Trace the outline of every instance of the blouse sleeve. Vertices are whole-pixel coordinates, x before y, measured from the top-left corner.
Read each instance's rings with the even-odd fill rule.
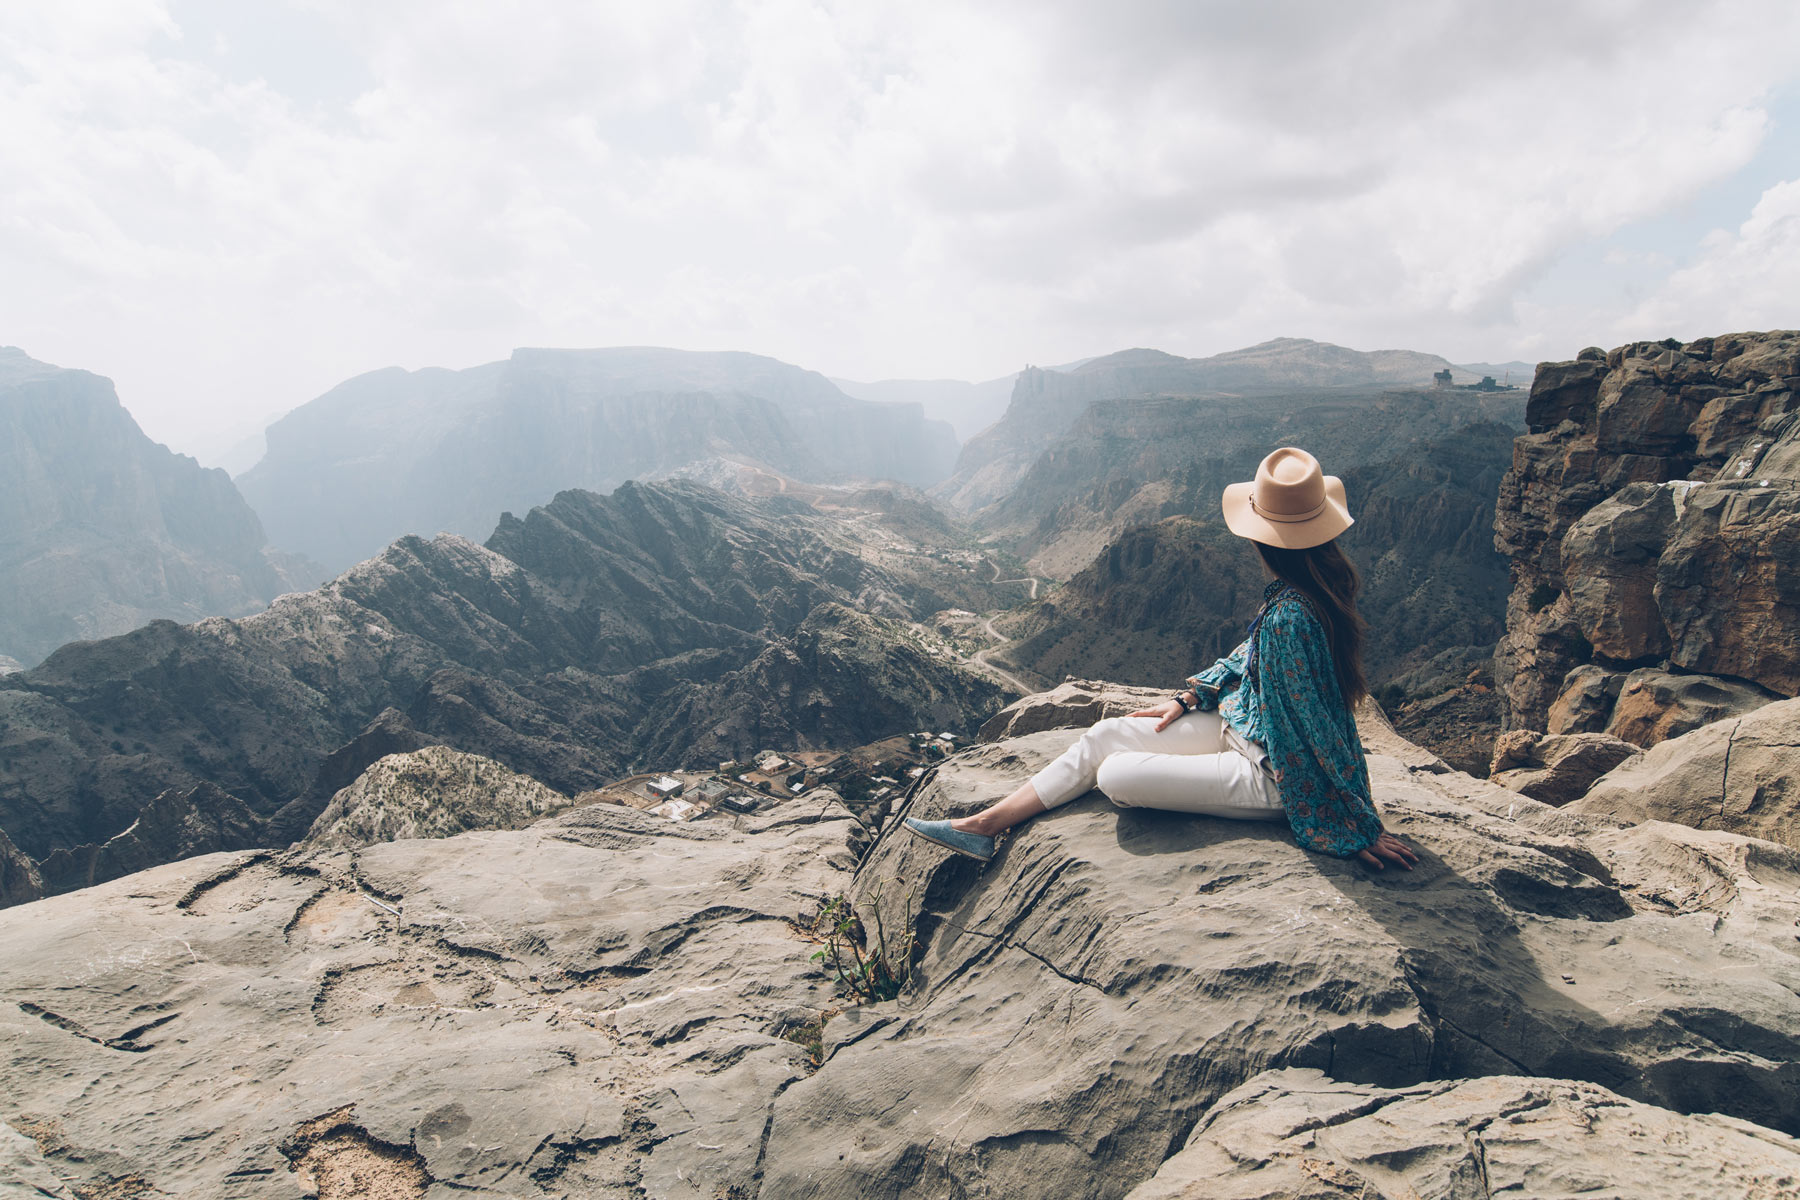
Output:
[[[1232,689],[1243,677],[1250,644],[1247,638],[1227,656],[1219,659],[1210,667],[1187,678],[1186,682],[1191,686],[1202,684],[1210,686],[1212,692],[1202,688],[1195,688],[1202,710],[1210,710],[1216,707],[1218,695]]]
[[[1352,717],[1343,702],[1324,628],[1302,602],[1290,601],[1272,606],[1259,627],[1257,647],[1259,692],[1265,745],[1288,819],[1299,845],[1313,850],[1348,857],[1373,844],[1384,830],[1374,808],[1364,754]]]

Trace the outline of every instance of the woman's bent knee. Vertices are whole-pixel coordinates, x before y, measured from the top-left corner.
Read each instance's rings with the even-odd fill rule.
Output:
[[[1113,756],[1102,761],[1096,773],[1096,787],[1117,807],[1135,807],[1134,803],[1129,797],[1130,772],[1125,763],[1120,761],[1120,756]]]

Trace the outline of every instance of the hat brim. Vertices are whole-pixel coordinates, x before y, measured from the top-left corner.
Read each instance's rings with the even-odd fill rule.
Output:
[[[1254,482],[1237,483],[1226,486],[1222,498],[1223,515],[1228,528],[1237,535],[1262,543],[1283,548],[1304,549],[1324,544],[1338,536],[1355,523],[1348,511],[1343,483],[1339,477],[1326,475],[1323,480],[1326,495],[1324,510],[1305,521],[1293,522],[1272,521],[1259,514],[1251,504]]]

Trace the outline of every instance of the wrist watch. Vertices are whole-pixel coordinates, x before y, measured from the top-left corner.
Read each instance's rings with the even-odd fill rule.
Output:
[[[1186,690],[1175,694],[1173,698],[1182,708],[1186,714],[1195,711],[1196,704],[1188,700]]]

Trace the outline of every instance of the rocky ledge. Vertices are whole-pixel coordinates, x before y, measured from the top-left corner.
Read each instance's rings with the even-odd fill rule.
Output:
[[[755,817],[677,825],[606,805],[580,808],[519,829],[357,847],[207,855],[0,912],[0,1180],[52,1195],[310,1196],[1007,1197],[1454,1195],[1491,1193],[1628,1195],[1643,1180],[1693,1195],[1791,1194],[1800,1141],[1800,851],[1727,832],[1579,816],[1460,773],[1397,738],[1371,709],[1361,718],[1384,819],[1421,851],[1418,870],[1378,872],[1298,850],[1283,828],[1116,808],[1093,794],[1020,828],[985,867],[907,836],[894,819],[872,841],[837,802],[797,800]],[[946,761],[911,793],[901,812],[929,817],[966,811],[1006,791],[1078,735],[1057,720],[1136,706],[1137,696],[1091,684],[1020,703],[990,740]],[[838,893],[850,895],[867,930],[918,939],[897,998],[858,1006],[837,993],[809,917]]]

